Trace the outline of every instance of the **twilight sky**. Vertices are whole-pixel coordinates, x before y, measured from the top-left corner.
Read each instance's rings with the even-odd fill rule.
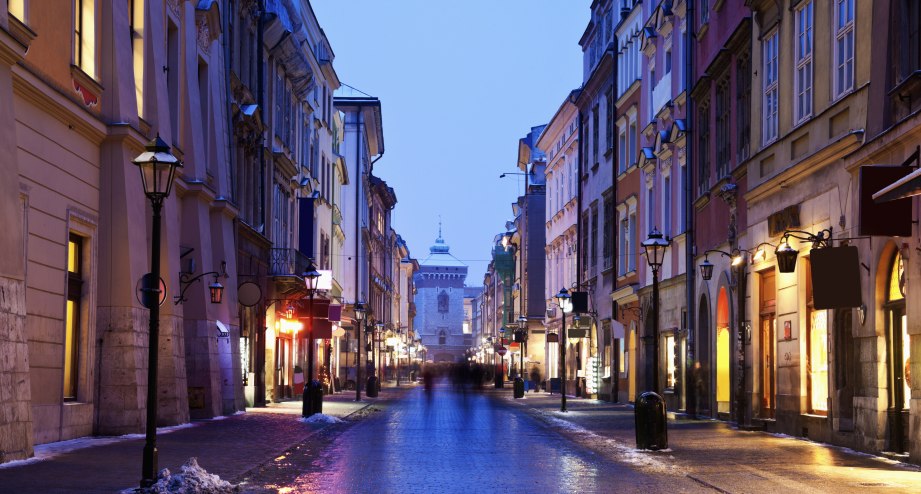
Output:
[[[469,266],[467,286],[481,286],[494,236],[505,230],[505,222],[513,218],[511,204],[523,192],[523,177],[513,175],[500,179],[500,173],[515,171],[518,139],[525,136],[533,126],[547,123],[569,92],[581,84],[581,53],[577,43],[589,20],[589,0],[311,0],[311,5],[335,52],[334,66],[341,81],[381,100],[385,148],[384,157],[375,164],[375,173],[395,189],[398,203],[393,213],[394,228],[408,243],[412,256],[422,261],[438,234],[439,214],[443,223],[443,237],[454,255]]]

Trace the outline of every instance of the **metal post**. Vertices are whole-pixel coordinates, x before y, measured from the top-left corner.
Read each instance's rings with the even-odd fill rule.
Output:
[[[156,445],[157,397],[158,352],[159,330],[160,270],[161,218],[162,199],[152,199],[153,218],[152,223],[151,266],[151,275],[148,279],[147,293],[155,296],[148,296],[149,310],[148,386],[146,404],[146,425],[145,444],[143,450],[142,474],[141,487],[148,487],[156,483],[156,476],[158,468],[158,451]]]
[[[356,392],[356,396],[355,401],[357,402],[361,401],[361,384],[360,361],[360,357],[361,337],[363,333],[363,320],[358,320],[355,328],[356,344],[355,360],[356,374],[355,384]]]
[[[307,343],[308,351],[308,363],[307,361],[308,375],[305,384],[302,396],[302,417],[308,417],[313,415],[313,398],[311,395],[314,385],[313,386],[314,374],[313,370],[314,364],[314,331],[313,318],[314,306],[314,289],[309,290],[309,307],[308,330],[308,339]]]
[[[567,412],[566,403],[566,379],[565,354],[566,332],[565,311],[561,309],[562,318],[561,316],[561,329],[559,337],[560,353],[560,362],[559,364],[560,372],[561,412]]]
[[[741,429],[748,425],[745,419],[745,332],[744,324],[745,312],[745,293],[746,283],[744,270],[745,266],[743,261],[738,267],[737,280],[738,286],[737,290],[738,306],[738,342],[739,348],[738,352],[739,362],[739,378],[737,388],[737,426]]]
[[[653,383],[652,390],[659,395],[659,293],[658,268],[652,267],[653,279],[653,350],[654,354],[653,361]]]

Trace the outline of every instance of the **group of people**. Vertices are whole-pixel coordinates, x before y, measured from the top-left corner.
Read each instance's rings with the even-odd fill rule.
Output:
[[[464,362],[455,364],[449,363],[426,363],[422,370],[422,377],[425,389],[430,393],[436,380],[449,379],[457,391],[465,391],[471,388],[481,390],[485,383],[493,382],[495,375],[493,366],[478,363]],[[539,368],[535,367],[531,368],[528,376],[530,380],[530,388],[533,392],[537,392],[543,388],[543,379]]]

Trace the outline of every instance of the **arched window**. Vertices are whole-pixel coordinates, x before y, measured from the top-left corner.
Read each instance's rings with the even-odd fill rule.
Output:
[[[893,257],[889,266],[888,278],[886,286],[886,302],[884,307],[886,328],[888,364],[888,410],[890,419],[889,434],[889,450],[897,452],[907,451],[907,442],[905,437],[907,430],[908,401],[911,395],[910,354],[910,339],[908,334],[905,301],[905,277],[904,260],[898,251]]]
[[[441,313],[447,313],[449,305],[449,298],[447,292],[443,290],[438,296],[438,311]]]

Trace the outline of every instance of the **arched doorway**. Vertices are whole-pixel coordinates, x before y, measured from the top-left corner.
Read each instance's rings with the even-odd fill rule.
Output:
[[[636,390],[636,378],[637,368],[636,363],[637,347],[636,322],[631,320],[628,337],[627,352],[625,356],[628,372],[628,401],[635,402]]]
[[[710,323],[710,312],[706,298],[702,296],[700,300],[698,312],[698,324],[697,333],[699,336],[697,353],[699,369],[697,371],[697,380],[695,384],[695,388],[697,403],[697,410],[700,415],[712,416],[710,381],[710,370],[712,367],[712,329]]]
[[[730,376],[731,372],[730,358],[731,352],[731,337],[729,323],[729,298],[725,287],[720,287],[717,299],[716,336],[716,390],[717,412],[722,413],[730,413],[731,382]]]
[[[888,389],[888,417],[889,427],[888,450],[900,453],[908,451],[909,441],[907,435],[908,431],[909,399],[911,395],[910,354],[910,340],[907,330],[907,321],[905,303],[905,283],[904,262],[900,253],[896,251],[889,263],[884,309],[886,330]]]

